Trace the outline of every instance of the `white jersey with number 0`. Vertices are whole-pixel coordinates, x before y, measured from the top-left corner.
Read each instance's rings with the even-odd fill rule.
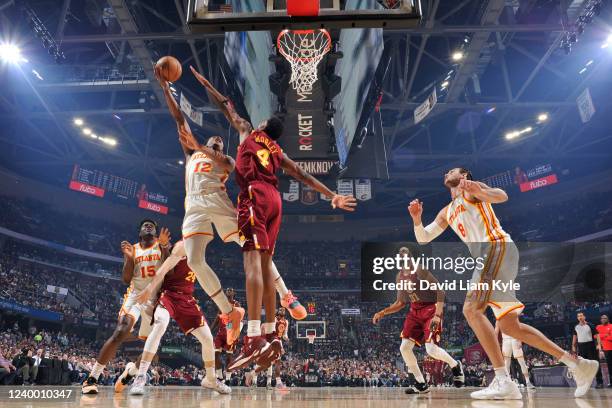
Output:
[[[502,229],[499,221],[496,216],[490,203],[470,201],[463,195],[454,198],[447,208],[446,219],[449,225],[468,247],[473,256],[480,256],[479,252],[482,247],[479,243],[498,242],[512,242],[510,235]]]
[[[187,157],[185,178],[186,186],[186,192],[187,196],[195,195],[208,194],[212,192],[225,191],[225,183],[228,177],[228,172],[218,168],[212,160],[203,152],[197,151]]]
[[[139,242],[133,246],[134,250],[134,259],[135,261],[133,277],[130,285],[129,292],[140,292],[149,284],[157,272],[162,263],[162,254],[157,240],[150,248],[142,248]]]

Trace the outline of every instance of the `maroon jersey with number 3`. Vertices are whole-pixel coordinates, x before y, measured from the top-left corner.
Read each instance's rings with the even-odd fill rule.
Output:
[[[264,131],[254,130],[239,146],[236,159],[236,181],[242,191],[247,191],[249,184],[253,182],[264,182],[270,184],[276,188],[278,183],[275,173],[279,169],[283,154],[282,150],[276,141],[272,140]]]

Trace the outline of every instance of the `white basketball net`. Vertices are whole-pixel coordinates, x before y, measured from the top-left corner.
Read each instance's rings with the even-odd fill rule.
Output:
[[[290,63],[292,72],[290,82],[294,90],[300,93],[308,92],[312,91],[312,87],[318,78],[318,72],[317,68],[319,63],[327,52],[331,49],[331,38],[328,32],[323,29],[317,29],[315,30],[283,30],[279,35],[277,39],[277,46],[279,51]]]

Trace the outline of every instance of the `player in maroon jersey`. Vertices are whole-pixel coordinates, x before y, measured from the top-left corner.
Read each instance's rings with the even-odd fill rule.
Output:
[[[197,301],[193,296],[195,282],[197,278],[196,274],[189,268],[183,241],[179,241],[174,247],[171,254],[158,270],[156,275],[146,288],[139,294],[137,301],[142,304],[149,299],[153,291],[161,284],[159,299],[153,314],[153,327],[144,347],[138,374],[130,390],[130,395],[143,395],[145,390],[146,374],[153,358],[157,351],[162,337],[166,330],[171,318],[175,320],[184,333],[194,335],[202,345],[202,356],[206,372],[201,384],[206,388],[211,389],[223,394],[227,394],[231,392],[230,388],[216,379],[213,337]]]
[[[235,342],[228,346],[227,337],[227,331],[226,327],[227,323],[227,318],[219,311],[215,319],[211,325],[211,332],[217,332],[214,338],[215,358],[215,363],[216,375],[218,379],[223,380],[222,363],[222,359],[224,354],[231,356],[235,349],[236,342]],[[235,307],[240,307],[240,303],[235,298],[235,290],[232,288],[227,288],[225,291],[228,301]],[[226,385],[228,385],[229,377],[229,372],[226,372]]]
[[[272,258],[281,220],[282,205],[279,193],[276,172],[281,169],[287,174],[331,199],[331,207],[353,212],[357,202],[354,197],[336,194],[301,168],[284,153],[277,142],[283,132],[283,122],[276,116],[263,121],[254,129],[250,122],[239,116],[228,99],[215,89],[209,81],[191,67],[193,73],[201,84],[205,87],[210,97],[241,137],[236,159],[236,181],[240,188],[238,203],[238,222],[239,232],[244,240],[243,251],[243,261],[245,270],[248,317],[247,335],[245,336],[242,349],[229,365],[227,370],[232,371],[245,366],[255,359],[261,366],[267,366],[281,355],[282,346],[275,334],[275,323],[276,301],[272,263]],[[266,321],[263,326],[264,336],[262,336],[261,314],[262,302],[265,308]]]
[[[400,351],[407,368],[414,376],[417,382],[415,386],[407,389],[406,394],[421,394],[429,392],[428,386],[418,366],[417,360],[413,350],[415,343],[419,346],[424,344],[428,355],[435,359],[448,363],[452,370],[454,385],[460,388],[464,383],[464,375],[461,362],[452,358],[445,350],[438,346],[442,329],[442,317],[444,306],[445,291],[441,290],[422,290],[419,283],[421,280],[437,283],[439,282],[430,272],[420,267],[414,267],[414,263],[408,261],[407,268],[400,269],[395,282],[405,284],[410,287],[397,291],[397,297],[395,302],[386,308],[376,313],[373,318],[373,323],[376,324],[385,316],[396,313],[402,309],[409,303],[410,308],[406,316],[401,334],[402,341]],[[399,253],[402,258],[410,260],[411,255],[408,248],[401,247]]]

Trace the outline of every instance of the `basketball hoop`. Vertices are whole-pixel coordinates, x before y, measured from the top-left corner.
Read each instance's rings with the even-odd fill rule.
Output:
[[[312,334],[310,333],[306,335],[309,344],[314,344],[315,338],[316,338],[316,334],[312,333]]]
[[[277,47],[279,51],[287,60],[290,63],[292,72],[290,82],[294,90],[300,93],[311,92],[313,84],[318,80],[318,72],[317,68],[319,63],[322,59],[331,49],[332,42],[331,37],[328,31],[324,29],[310,29],[308,30],[284,30],[280,32],[277,38]]]

